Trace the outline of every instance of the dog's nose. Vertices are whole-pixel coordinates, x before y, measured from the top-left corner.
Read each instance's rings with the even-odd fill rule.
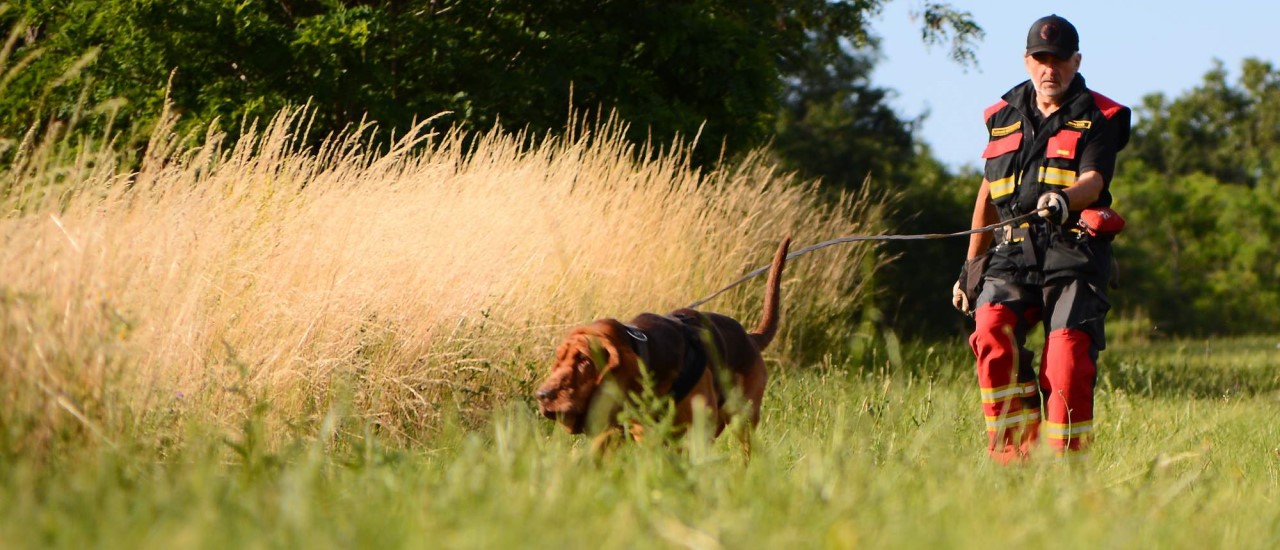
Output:
[[[555,393],[554,388],[539,388],[535,394],[538,400],[543,401],[549,400],[554,397]]]

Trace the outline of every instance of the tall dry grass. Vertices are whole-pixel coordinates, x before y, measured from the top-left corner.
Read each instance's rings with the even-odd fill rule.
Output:
[[[309,111],[298,108],[229,144],[216,130],[201,136],[177,136],[172,117],[159,125],[138,169],[125,172],[115,163],[110,141],[75,143],[29,137],[0,185],[0,392],[4,445],[18,453],[77,438],[113,442],[124,434],[179,433],[187,418],[235,423],[254,403],[267,405],[273,440],[319,421],[336,402],[399,441],[411,442],[443,414],[481,415],[500,402],[526,398],[565,328],[601,316],[623,317],[681,307],[768,261],[781,236],[791,234],[798,245],[876,228],[881,205],[861,196],[824,202],[815,186],[777,172],[762,153],[709,172],[695,170],[678,143],[665,153],[625,142],[620,122],[576,123],[565,138],[545,138],[494,131],[473,137],[457,131],[436,134],[426,122],[384,149],[371,147],[373,128],[356,128],[312,148],[303,143]],[[783,368],[848,337],[848,320],[866,296],[863,282],[878,261],[867,246],[825,250],[788,265],[784,281],[783,343],[769,353],[773,368]],[[756,323],[763,282],[759,278],[705,306]]]

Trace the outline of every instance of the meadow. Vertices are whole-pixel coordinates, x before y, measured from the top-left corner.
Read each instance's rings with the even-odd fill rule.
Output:
[[[230,144],[217,131],[182,137],[161,123],[137,168],[124,169],[107,138],[87,144],[32,138],[4,176],[0,205],[0,547],[830,548],[1035,546],[1140,548],[1269,547],[1280,545],[1280,429],[1270,422],[1280,398],[1277,337],[1189,340],[1154,337],[1136,319],[1123,326],[1099,365],[1098,438],[1087,459],[1067,461],[1043,454],[1012,468],[987,461],[971,358],[962,337],[927,344],[880,331],[864,308],[882,259],[867,245],[824,250],[787,266],[781,342],[766,353],[772,377],[749,459],[731,437],[656,437],[595,454],[588,438],[568,435],[535,413],[531,396],[559,335],[581,321],[681,307],[762,264],[784,234],[802,245],[841,235],[880,231],[884,204],[866,195],[829,198],[813,184],[776,171],[762,153],[705,173],[691,167],[681,143],[630,146],[618,121],[575,121],[565,138],[433,131],[429,121],[382,148],[361,127],[311,148],[296,138],[309,113],[294,109]],[[759,279],[706,306],[753,323],[760,313]],[[647,421],[658,435],[671,429],[660,413]]]

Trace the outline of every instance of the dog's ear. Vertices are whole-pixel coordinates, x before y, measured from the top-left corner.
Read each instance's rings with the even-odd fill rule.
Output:
[[[595,331],[587,329],[579,329],[567,339],[565,345],[567,349],[559,353],[561,362],[572,365],[577,375],[595,382],[608,370],[608,360],[612,353],[609,349],[609,344]]]
[[[597,434],[615,424],[615,418],[620,410],[624,394],[621,386],[629,383],[624,370],[619,370],[619,366],[624,364],[615,334],[606,322],[597,322],[574,330],[566,340],[567,350],[559,354],[564,361],[572,365],[576,382],[574,396],[579,400],[585,415],[580,428],[589,434]]]
[[[636,378],[636,357],[630,346],[625,344],[628,337],[625,326],[620,322],[614,319],[604,319],[593,324],[600,363],[602,373],[613,371],[625,381],[631,381]]]

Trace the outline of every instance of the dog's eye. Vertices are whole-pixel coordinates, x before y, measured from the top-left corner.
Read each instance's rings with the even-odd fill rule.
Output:
[[[593,361],[588,357],[579,353],[575,360],[574,365],[576,371],[585,373],[586,372],[594,367]]]

